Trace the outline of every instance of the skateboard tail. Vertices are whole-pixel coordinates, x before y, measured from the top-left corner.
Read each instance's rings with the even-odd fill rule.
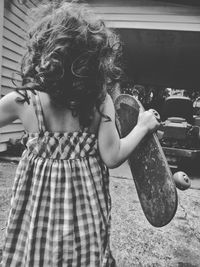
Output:
[[[137,177],[134,176],[135,172],[132,167],[131,169],[132,164],[130,161],[129,164],[132,174],[136,189],[144,215],[150,224],[155,227],[162,227],[168,224],[173,218],[176,213],[177,207],[177,192],[171,184],[163,184],[161,188],[160,184],[156,185],[152,185],[152,182],[150,182],[146,181],[147,185],[146,187],[141,186],[141,185],[138,181]],[[148,187],[152,188],[150,189],[146,188]]]
[[[148,144],[148,139],[147,139],[141,144],[142,148],[139,145],[129,159],[129,164],[135,184],[137,192],[142,208],[147,219],[152,225],[156,227],[160,227],[164,226],[170,222],[174,216],[176,212],[177,208],[177,193],[170,169],[165,167],[168,166],[164,160],[163,162],[163,155],[159,153],[158,147],[153,144]]]

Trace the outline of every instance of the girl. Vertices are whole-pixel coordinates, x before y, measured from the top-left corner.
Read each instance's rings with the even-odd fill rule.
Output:
[[[128,136],[120,140],[115,125],[115,112],[112,100],[106,91],[107,86],[114,85],[119,76],[120,69],[117,65],[117,60],[120,53],[120,47],[118,37],[99,20],[93,14],[85,5],[74,3],[63,3],[56,6],[49,5],[41,6],[34,13],[35,20],[29,32],[28,50],[22,63],[22,85],[18,90],[3,97],[0,102],[0,126],[4,126],[18,118],[22,121],[26,132],[23,141],[25,148],[17,170],[14,184],[2,261],[2,266],[15,266],[26,267],[31,266],[50,267],[63,266],[89,267],[116,266],[109,247],[111,204],[109,190],[109,179],[108,168],[115,168],[125,161],[133,150],[147,133],[156,130],[159,124],[155,118],[152,111],[147,111],[140,115],[137,125]]]

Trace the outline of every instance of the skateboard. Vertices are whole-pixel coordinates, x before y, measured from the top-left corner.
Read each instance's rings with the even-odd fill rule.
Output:
[[[150,224],[156,227],[160,227],[164,226],[170,222],[176,213],[178,200],[176,188],[171,171],[169,167],[165,156],[156,134],[157,133],[151,133],[144,137],[144,138],[139,144],[130,156],[128,160],[130,168],[135,184],[138,196],[144,213]],[[126,94],[121,94],[116,98],[114,102],[116,113],[116,117],[118,129],[121,136],[122,137],[126,136],[135,126],[138,118],[139,110],[144,111],[142,104],[137,99],[130,95]]]

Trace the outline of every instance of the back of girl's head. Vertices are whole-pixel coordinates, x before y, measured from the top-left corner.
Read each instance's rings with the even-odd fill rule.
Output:
[[[90,124],[90,117],[95,106],[98,108],[104,99],[105,95],[105,88],[108,83],[114,84],[119,78],[121,70],[118,64],[121,47],[118,37],[113,31],[107,28],[102,20],[97,18],[87,5],[74,2],[69,3],[64,1],[60,4],[48,4],[42,5],[33,11],[32,25],[29,30],[28,49],[22,62],[22,71],[23,89],[31,89],[47,92],[50,96],[53,103],[58,106],[62,107],[66,106],[79,116],[80,122],[84,127]]]

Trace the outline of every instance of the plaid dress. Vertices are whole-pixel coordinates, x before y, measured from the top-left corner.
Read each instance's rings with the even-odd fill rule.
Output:
[[[54,267],[59,266],[76,267],[84,267],[88,266],[92,267],[115,266],[109,247],[110,223],[110,217],[111,205],[109,191],[109,176],[108,171],[100,158],[97,146],[97,140],[95,135],[87,132],[53,133],[46,131],[44,121],[40,100],[38,95],[32,94],[32,100],[38,121],[40,133],[26,133],[23,141],[26,147],[17,169],[13,189],[13,193],[11,201],[11,208],[8,221],[5,244],[3,250],[2,267],[28,267],[32,266],[39,267]]]

